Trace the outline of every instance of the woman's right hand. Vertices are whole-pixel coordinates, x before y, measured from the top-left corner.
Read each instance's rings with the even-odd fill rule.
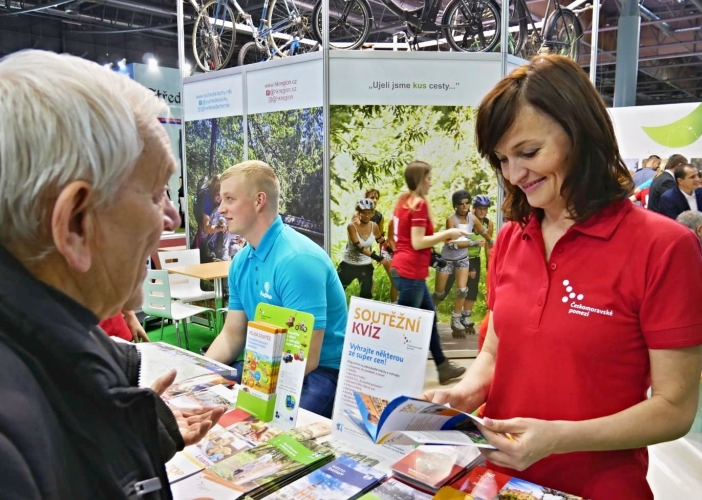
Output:
[[[461,229],[457,228],[450,228],[443,231],[444,241],[453,241],[459,238],[464,236],[468,236],[467,232]]]

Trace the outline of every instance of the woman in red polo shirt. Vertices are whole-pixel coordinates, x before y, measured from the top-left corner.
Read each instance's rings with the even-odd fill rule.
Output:
[[[484,403],[485,426],[480,429],[497,449],[484,451],[490,468],[589,499],[645,500],[654,498],[646,480],[649,445],[679,438],[688,432],[695,417],[702,360],[702,262],[698,240],[687,228],[627,201],[633,182],[619,152],[612,124],[603,102],[583,70],[569,58],[549,55],[537,57],[502,80],[481,102],[476,122],[478,151],[490,161],[507,193],[503,208],[507,223],[499,234],[492,255],[488,304],[491,313],[485,345],[466,375],[455,388],[427,393],[426,397],[470,412]]]
[[[455,227],[435,233],[425,197],[428,193],[431,185],[431,166],[424,162],[414,161],[406,167],[404,174],[409,191],[401,195],[394,210],[393,219],[393,236],[395,243],[395,250],[391,265],[391,275],[399,293],[397,304],[428,310],[435,311],[431,295],[425,281],[431,261],[431,248],[439,243],[454,240],[468,233]],[[465,373],[465,368],[453,365],[445,356],[442,350],[435,315],[434,316],[430,345],[430,349],[439,374],[439,382],[443,385]]]

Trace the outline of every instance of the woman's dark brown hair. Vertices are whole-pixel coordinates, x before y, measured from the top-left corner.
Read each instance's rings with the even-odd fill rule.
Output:
[[[620,155],[612,123],[603,101],[583,70],[569,58],[555,55],[545,55],[534,58],[530,63],[518,68],[500,81],[482,101],[477,114],[476,127],[476,139],[478,150],[482,156],[487,158],[503,184],[506,194],[502,209],[507,220],[525,223],[532,212],[542,217],[543,210],[531,207],[521,189],[506,182],[502,174],[501,165],[493,150],[513,123],[520,110],[525,106],[530,106],[549,117],[561,126],[570,139],[571,149],[561,192],[571,219],[582,222],[613,201],[626,199],[634,188],[632,178]]]

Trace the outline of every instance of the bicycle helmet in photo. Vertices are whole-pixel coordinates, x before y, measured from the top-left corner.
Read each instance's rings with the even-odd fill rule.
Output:
[[[375,208],[375,203],[372,199],[365,198],[360,200],[356,203],[356,209],[360,211],[361,210],[374,210]]]
[[[452,203],[454,207],[458,206],[461,201],[465,199],[467,199],[469,204],[470,203],[472,198],[470,194],[467,190],[462,189],[457,191],[453,193],[452,198]]]
[[[473,201],[473,207],[489,207],[491,206],[491,202],[489,198],[485,195],[477,195]]]

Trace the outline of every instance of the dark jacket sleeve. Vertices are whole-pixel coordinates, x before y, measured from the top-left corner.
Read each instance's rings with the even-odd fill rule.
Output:
[[[0,487],[2,491],[0,495],[4,500],[41,500],[41,495],[33,479],[33,475],[28,465],[19,451],[11,441],[4,435],[0,433],[0,477]]]
[[[659,213],[668,217],[672,219],[676,218],[679,211],[674,199],[670,196],[667,196],[665,192],[664,195],[660,197],[659,208]]]

